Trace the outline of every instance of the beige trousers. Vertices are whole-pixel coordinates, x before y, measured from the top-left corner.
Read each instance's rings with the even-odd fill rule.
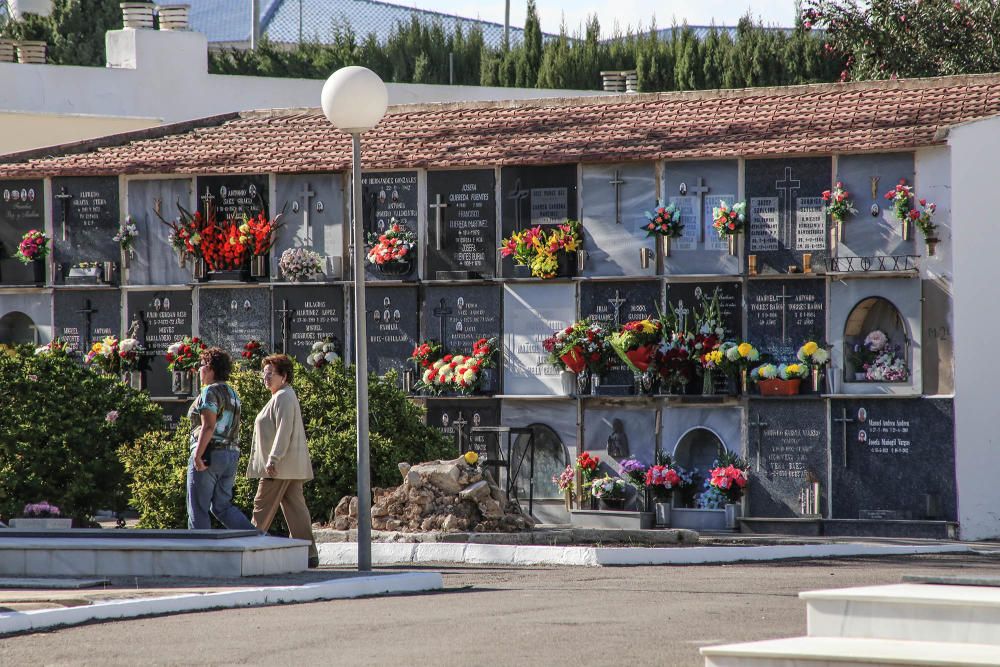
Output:
[[[291,538],[310,541],[309,557],[318,556],[311,525],[311,520],[303,493],[303,480],[260,478],[254,502],[252,523],[259,530],[266,533],[270,526],[280,505]]]

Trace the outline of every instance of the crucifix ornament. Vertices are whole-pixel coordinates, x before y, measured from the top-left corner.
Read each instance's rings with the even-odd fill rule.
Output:
[[[73,195],[67,192],[65,186],[61,186],[59,194],[55,195],[56,199],[60,200],[61,206],[61,215],[62,237],[63,242],[67,240],[67,223],[69,203],[74,197]]]
[[[289,308],[287,299],[282,299],[282,308],[276,311],[281,316],[281,333],[282,353],[287,354],[288,348],[288,342],[291,316],[295,311]]]
[[[608,299],[608,301],[611,305],[614,313],[613,318],[614,326],[618,329],[621,325],[621,320],[620,313],[622,305],[628,300],[621,297],[618,289],[616,288],[614,298]]]
[[[439,318],[439,332],[441,345],[447,350],[446,335],[446,327],[447,317],[453,313],[452,309],[446,306],[446,298],[440,298],[440,305],[434,308],[432,312],[434,316]]]
[[[448,202],[443,202],[440,193],[435,194],[435,203],[429,205],[431,209],[435,209],[435,246],[438,251],[442,250],[443,245],[442,218],[443,209],[449,206]]]
[[[841,416],[833,419],[834,422],[842,424],[842,464],[846,469],[848,466],[848,457],[847,434],[847,424],[856,422],[855,419],[847,417],[847,411],[846,407],[842,407]]]
[[[748,421],[748,426],[756,429],[755,450],[755,471],[761,472],[761,454],[763,435],[763,431],[769,424],[763,420],[759,413],[754,413],[751,421]]]
[[[784,242],[790,247],[792,243],[793,209],[794,211],[793,203],[798,192],[801,186],[801,180],[792,178],[792,171],[791,167],[784,167],[784,179],[776,182],[776,189],[781,193],[781,197],[784,201]]]
[[[613,178],[608,182],[614,187],[615,193],[615,216],[616,224],[622,224],[620,208],[620,188],[626,182],[621,178],[620,171],[621,170],[615,169]]]

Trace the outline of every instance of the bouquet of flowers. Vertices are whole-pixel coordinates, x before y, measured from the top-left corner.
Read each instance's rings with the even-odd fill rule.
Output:
[[[934,239],[937,227],[937,225],[931,221],[936,210],[936,204],[932,203],[928,204],[925,199],[919,199],[918,202],[921,208],[919,212],[914,208],[909,213],[910,218],[921,232],[926,240]]]
[[[267,254],[275,242],[277,230],[282,226],[280,214],[272,220],[268,219],[262,211],[255,217],[244,216],[244,221],[238,228],[240,235],[240,240],[247,248],[250,255],[258,256]]]
[[[750,379],[754,382],[759,382],[763,380],[772,380],[778,377],[779,368],[775,364],[769,363],[765,363],[754,368],[750,374]]]
[[[295,282],[323,274],[323,259],[317,252],[304,248],[289,248],[284,251],[279,260],[279,267],[284,277],[289,280]]]
[[[625,482],[639,490],[641,490],[646,486],[647,466],[636,459],[631,457],[621,461],[621,468],[623,476]]]
[[[129,256],[133,256],[135,241],[139,235],[137,227],[131,215],[127,215],[124,221],[120,223],[118,231],[113,237],[113,240],[118,243],[123,253],[128,253]]]
[[[584,486],[589,491],[590,482],[594,479],[600,463],[600,456],[591,456],[586,450],[578,456],[575,463],[575,469],[580,471]]]
[[[894,215],[900,222],[905,223],[910,219],[910,212],[912,208],[912,202],[914,198],[913,187],[906,184],[906,179],[901,179],[894,189],[890,190],[884,195],[885,199],[890,201]]]
[[[610,336],[610,342],[611,346],[623,361],[633,372],[640,373],[647,371],[655,359],[656,352],[659,348],[663,331],[663,324],[657,320],[645,319],[626,322],[619,330]]]
[[[888,349],[876,356],[873,362],[865,366],[866,380],[874,382],[905,382],[909,376],[908,368],[904,359],[898,355],[896,349]]]
[[[710,471],[709,486],[719,491],[725,498],[727,503],[737,503],[741,498],[748,481],[749,465],[742,458],[727,453],[721,457],[716,466]]]
[[[61,514],[60,508],[45,501],[37,503],[30,503],[25,505],[22,511],[22,516],[26,518],[59,518]]]
[[[782,363],[778,367],[776,376],[783,380],[801,379],[807,377],[811,368],[806,364],[795,363],[787,364]]]
[[[758,361],[760,357],[760,353],[753,345],[745,341],[738,344],[734,343],[724,343],[721,347],[724,351],[728,365],[738,371],[748,369],[750,365]]]
[[[180,340],[170,345],[165,356],[167,363],[168,370],[192,373],[198,368],[201,353],[205,351],[208,347],[197,337],[186,336]]]
[[[389,227],[383,234],[370,233],[368,243],[371,248],[367,254],[367,260],[371,265],[380,266],[388,264],[400,264],[409,262],[417,241],[417,235],[391,217]]]
[[[826,349],[822,348],[815,341],[808,341],[798,350],[797,355],[799,361],[812,368],[820,368],[829,362],[830,356]]]
[[[210,271],[239,270],[248,260],[250,253],[250,237],[243,235],[240,230],[240,226],[230,220],[219,225],[210,225],[203,229],[200,247],[201,255]]]
[[[827,190],[822,193],[822,199],[826,204],[827,212],[833,220],[840,222],[844,222],[848,215],[854,215],[858,212],[853,203],[849,198],[850,193],[843,188],[843,183],[838,180],[833,191]]]
[[[560,474],[551,476],[552,481],[557,487],[561,493],[572,493],[575,485],[575,471],[571,465],[567,465],[565,469]]]
[[[251,339],[245,344],[241,353],[241,357],[251,368],[259,369],[261,361],[267,356],[267,351],[261,342],[255,339]]]
[[[321,340],[314,341],[306,361],[308,365],[318,369],[335,361],[340,358],[337,349],[337,342],[331,337],[326,337]]]
[[[694,377],[696,365],[699,361],[699,355],[695,348],[696,335],[685,332],[675,331],[658,348],[656,358],[656,365],[663,382],[669,390],[678,391],[691,382]]]
[[[117,337],[113,336],[108,336],[100,341],[94,343],[84,359],[85,364],[89,365],[93,364],[100,368],[100,370],[106,373],[118,373],[121,369],[121,358],[119,354],[119,341]]]
[[[215,223],[214,216],[207,218],[197,211],[192,214],[178,204],[179,216],[172,222],[165,221],[157,212],[157,216],[163,224],[170,228],[169,241],[180,259],[188,258],[197,259],[202,257],[201,245],[205,231],[210,228],[214,229]]]
[[[680,219],[680,213],[675,204],[671,203],[665,206],[660,205],[651,212],[647,211],[645,215],[648,221],[642,228],[647,233],[647,237],[655,236],[674,237],[680,236],[684,227]]]
[[[596,374],[600,375],[606,370],[611,352],[607,330],[600,324],[584,319],[576,322],[570,326],[558,331],[543,341],[543,347],[548,354],[548,362],[557,368],[575,373],[579,373],[587,369]]]
[[[731,208],[724,202],[720,202],[719,206],[713,208],[713,227],[720,238],[724,238],[737,235],[744,230],[746,223],[746,206],[745,202],[735,203]]]
[[[18,245],[18,250],[13,256],[23,263],[28,264],[34,261],[43,259],[49,255],[49,239],[43,232],[32,229],[23,235],[22,239]]]
[[[645,485],[651,489],[655,497],[662,502],[668,500],[672,490],[682,484],[682,480],[679,473],[668,463],[651,466],[646,472],[645,481]]]
[[[419,345],[415,350],[411,359],[425,368],[420,378],[415,385],[415,389],[435,394],[450,391],[456,391],[460,393],[470,393],[479,388],[483,378],[482,369],[492,367],[496,340],[483,338],[476,342],[471,355],[447,354],[432,362],[429,356],[440,351],[440,346],[428,342],[429,350],[424,350]]]
[[[40,356],[48,355],[57,356],[69,356],[73,351],[72,346],[67,342],[57,337],[47,344],[36,348],[33,355]]]
[[[546,231],[540,226],[514,233],[508,238],[502,240],[500,250],[502,257],[513,257],[514,263],[521,266],[529,266],[533,276],[545,279],[555,277],[558,272],[559,252],[569,253],[576,252],[582,244],[582,224],[572,219],[565,222]]]
[[[137,370],[142,356],[145,350],[138,340],[130,335],[130,337],[121,340],[118,345],[118,355],[120,359],[120,370],[123,372],[133,372]]]
[[[435,361],[443,357],[442,347],[437,341],[431,340],[420,343],[416,346],[411,354],[410,359],[419,368],[429,369]]]
[[[604,477],[591,480],[589,484],[592,496],[606,501],[611,500],[620,500],[624,499],[626,485],[625,480],[605,474]]]

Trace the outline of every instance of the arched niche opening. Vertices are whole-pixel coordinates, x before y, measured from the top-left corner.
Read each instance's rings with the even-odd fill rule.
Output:
[[[693,427],[683,434],[674,447],[673,456],[674,463],[689,471],[696,469],[704,476],[712,468],[714,463],[726,449],[725,444],[717,433],[707,427]]]
[[[526,502],[529,497],[529,483],[533,480],[535,500],[562,498],[557,488],[551,481],[553,476],[558,476],[568,464],[569,458],[566,448],[557,433],[550,426],[535,423],[528,426],[533,430],[534,450],[534,474],[529,476],[531,452],[526,452],[528,435],[517,435],[512,446],[511,464],[515,470],[523,457],[523,462],[514,484],[518,497],[522,502],[522,507],[527,508]],[[508,469],[508,475],[513,470]]]
[[[855,305],[846,319],[844,327],[844,382],[869,383],[909,383],[912,373],[912,360],[911,339],[906,322],[895,305],[886,298],[873,296],[863,299]]]
[[[37,344],[37,328],[33,320],[28,315],[15,310],[0,317],[0,345]]]

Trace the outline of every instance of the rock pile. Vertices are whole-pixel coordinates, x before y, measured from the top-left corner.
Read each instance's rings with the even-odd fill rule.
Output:
[[[506,502],[505,495],[487,472],[461,458],[448,461],[434,461],[411,466],[407,463],[398,464],[404,482],[399,487],[374,490],[374,500],[371,511],[373,530],[410,532],[447,531],[508,532],[530,529],[536,522],[529,516],[524,516],[516,504]],[[339,531],[357,528],[357,497],[346,496],[338,503],[332,518],[333,527]]]

